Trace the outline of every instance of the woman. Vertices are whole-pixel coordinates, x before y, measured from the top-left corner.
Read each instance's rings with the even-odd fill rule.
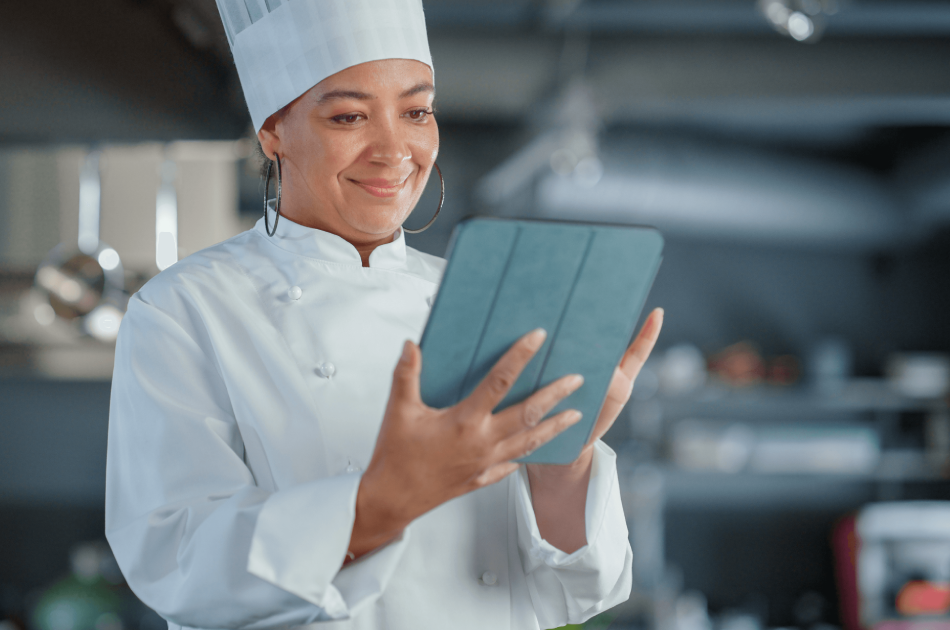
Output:
[[[279,216],[272,208],[254,229],[183,260],[156,277],[132,298],[120,331],[112,393],[107,480],[107,536],[131,588],[175,628],[272,628],[319,623],[319,628],[546,628],[581,621],[629,597],[631,560],[612,452],[598,440],[614,422],[659,332],[663,312],[654,312],[620,364],[590,443],[571,466],[517,466],[513,461],[580,419],[570,410],[540,423],[540,418],[583,383],[575,374],[552,383],[519,405],[491,413],[544,340],[544,331],[532,331],[515,344],[469,398],[450,409],[428,409],[419,398],[420,353],[417,346],[444,262],[406,247],[401,226],[421,195],[438,153],[438,129],[431,109],[434,90],[420,3],[411,0],[291,0],[253,4],[254,0],[219,0],[261,146],[280,172]],[[299,47],[305,36],[329,39],[350,27],[353,41],[344,55],[325,45],[309,58],[310,77],[273,85],[241,63],[260,49],[258,26],[288,69],[299,68],[283,46]],[[259,16],[248,25],[232,17],[236,6]]]

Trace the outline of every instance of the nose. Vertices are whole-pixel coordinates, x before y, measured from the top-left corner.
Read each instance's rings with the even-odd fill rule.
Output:
[[[380,120],[375,126],[374,135],[369,153],[369,160],[373,163],[390,167],[399,167],[406,161],[411,159],[412,153],[404,133],[396,122],[388,120]]]

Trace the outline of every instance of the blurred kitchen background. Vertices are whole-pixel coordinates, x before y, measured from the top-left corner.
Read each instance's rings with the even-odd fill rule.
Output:
[[[587,626],[660,630],[761,630],[767,628],[913,630],[950,629],[950,74],[950,0],[425,0],[437,85],[446,203],[438,223],[409,244],[441,256],[455,222],[470,214],[573,219],[656,225],[667,236],[665,259],[647,306],[667,309],[662,339],[608,441],[620,453],[621,485],[635,556],[635,589],[630,601]],[[103,541],[104,461],[114,338],[129,294],[174,261],[250,227],[261,213],[263,189],[250,122],[213,0],[6,1],[0,28],[0,630],[162,630],[165,623],[128,593]],[[427,222],[438,197],[432,182],[408,227]]]

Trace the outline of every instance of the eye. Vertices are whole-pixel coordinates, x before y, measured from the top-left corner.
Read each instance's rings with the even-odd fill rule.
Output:
[[[433,113],[431,109],[425,108],[421,108],[408,111],[408,115],[411,120],[418,121],[424,121],[427,117]]]
[[[338,123],[352,125],[359,121],[363,116],[362,114],[358,113],[348,113],[332,117],[332,120]]]

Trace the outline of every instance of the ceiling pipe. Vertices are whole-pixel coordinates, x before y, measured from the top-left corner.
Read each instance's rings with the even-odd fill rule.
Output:
[[[930,226],[914,222],[911,210],[903,205],[898,194],[875,177],[856,168],[810,159],[786,157],[760,150],[706,145],[697,142],[637,137],[602,141],[601,153],[606,167],[600,181],[591,186],[572,177],[560,177],[551,168],[533,180],[534,214],[542,218],[599,221],[654,225],[670,236],[839,249],[875,250],[900,247],[917,241]],[[486,183],[496,173],[505,172],[510,165],[504,163],[486,177]]]

